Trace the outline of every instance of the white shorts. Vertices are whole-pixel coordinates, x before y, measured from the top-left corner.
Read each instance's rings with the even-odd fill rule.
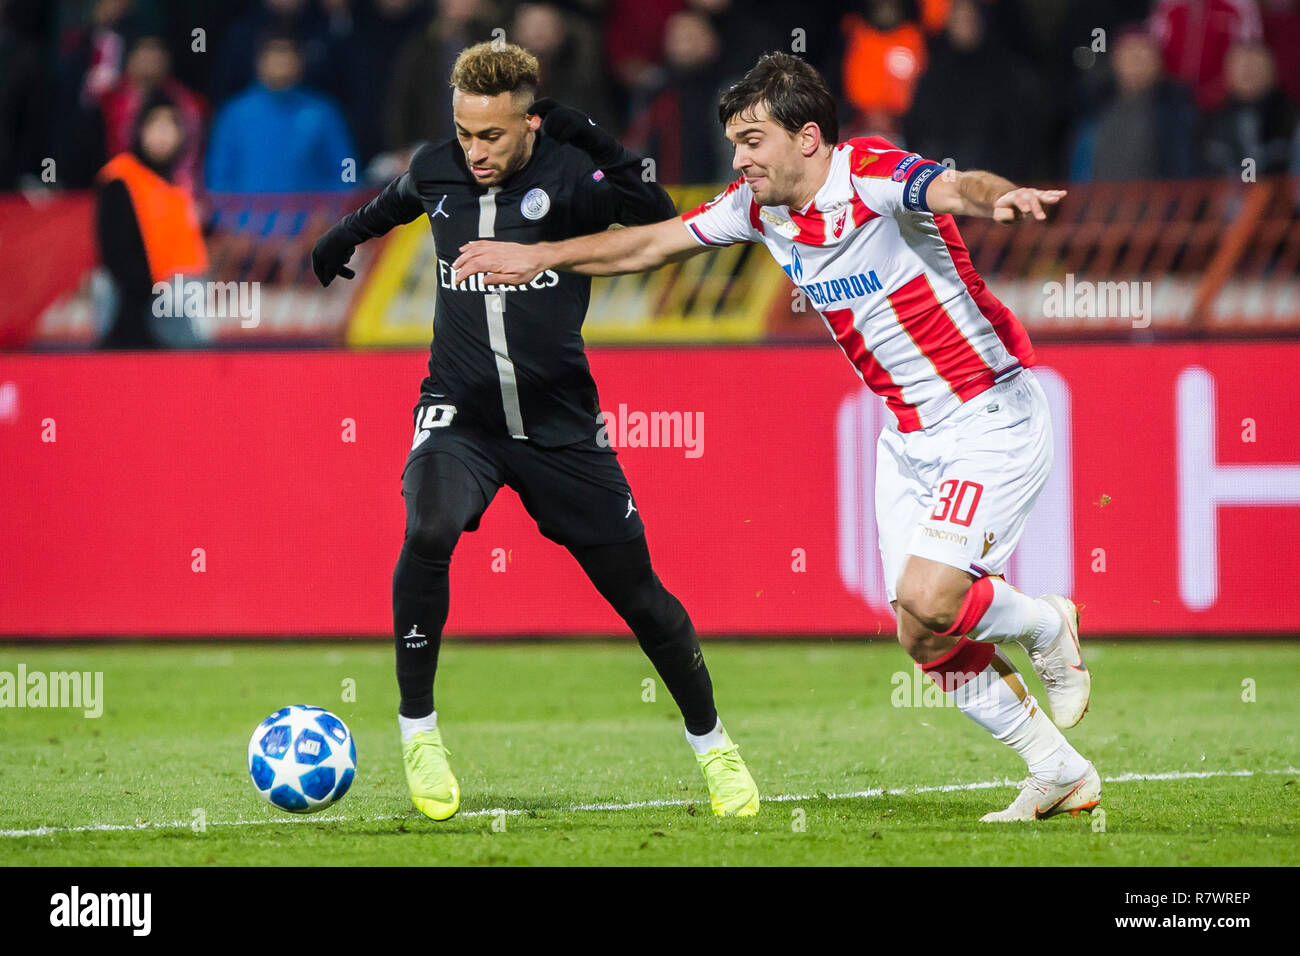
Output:
[[[1052,424],[1046,396],[1030,370],[1026,369],[974,397],[936,425],[921,431],[900,434],[892,423],[881,432],[877,445],[875,508],[887,598],[895,601],[897,582],[908,554],[954,566],[977,577],[1002,574],[1051,470],[1053,458]]]

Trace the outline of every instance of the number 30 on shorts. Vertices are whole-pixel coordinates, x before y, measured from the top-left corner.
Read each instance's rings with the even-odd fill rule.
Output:
[[[931,520],[940,521],[947,520],[955,524],[966,527],[970,526],[983,491],[982,483],[950,479],[942,482],[939,487],[939,500],[930,516]]]

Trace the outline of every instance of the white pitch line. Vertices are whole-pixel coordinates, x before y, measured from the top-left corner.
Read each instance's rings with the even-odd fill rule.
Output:
[[[914,787],[880,788],[849,792],[804,794],[800,795],[782,794],[760,798],[763,803],[853,799],[992,789],[1015,786],[1016,780],[1004,778],[999,780]],[[1154,782],[1225,777],[1244,777],[1300,774],[1300,768],[1288,767],[1268,770],[1180,771],[1151,773],[1131,772],[1103,778],[1105,783]],[[0,830],[0,838],[13,838],[43,836],[67,833],[137,831],[192,828],[192,822],[177,821],[167,823],[97,824],[67,827],[53,826],[22,830]],[[407,814],[375,817],[323,816],[295,815],[281,818],[208,822],[206,827],[229,827],[304,823],[363,822],[406,819]],[[610,812],[679,806],[703,802],[697,799],[662,799],[622,803],[591,803],[539,811],[543,813],[568,812]],[[468,818],[497,815],[522,816],[534,811],[513,809],[480,809],[461,812],[457,817]]]

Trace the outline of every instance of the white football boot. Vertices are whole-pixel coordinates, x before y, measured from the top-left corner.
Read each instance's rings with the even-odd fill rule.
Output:
[[[1027,648],[1033,668],[1045,690],[1051,707],[1053,721],[1060,729],[1068,729],[1079,723],[1090,706],[1091,675],[1083,660],[1078,637],[1079,617],[1074,603],[1068,598],[1058,595],[1046,595],[1041,598],[1052,605],[1061,615],[1062,625],[1052,643],[1043,649]]]
[[[1090,812],[1100,803],[1101,779],[1094,766],[1090,762],[1083,777],[1071,782],[1053,783],[1031,776],[1019,784],[1020,792],[1007,809],[988,813],[981,818],[981,822],[1009,822],[1041,820],[1066,812],[1077,817],[1080,812]]]

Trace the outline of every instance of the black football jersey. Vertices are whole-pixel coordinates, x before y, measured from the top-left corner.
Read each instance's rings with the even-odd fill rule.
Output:
[[[581,331],[590,297],[590,277],[548,270],[524,286],[484,286],[481,276],[453,277],[451,267],[463,243],[482,238],[524,243],[554,241],[604,230],[614,223],[630,225],[661,221],[677,214],[664,189],[642,179],[642,160],[624,149],[617,163],[598,170],[586,152],[538,132],[528,163],[498,186],[484,187],[475,182],[456,139],[423,146],[413,156],[408,170],[368,204],[346,218],[341,225],[357,243],[424,215],[435,238],[439,282],[428,376],[423,381],[418,404],[454,404],[458,419],[545,446],[559,446],[589,439],[598,429],[599,400],[584,350]]]

